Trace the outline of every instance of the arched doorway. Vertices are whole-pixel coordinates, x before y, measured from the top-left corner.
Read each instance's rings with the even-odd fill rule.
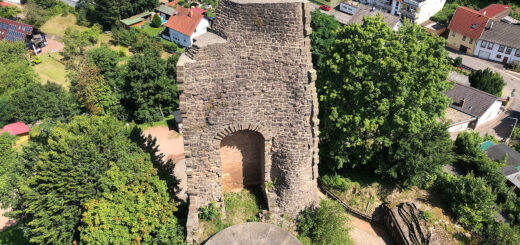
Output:
[[[222,179],[223,190],[226,192],[234,191],[238,191],[246,187],[263,184],[264,178],[264,145],[265,147],[264,137],[258,132],[247,130],[240,130],[222,139],[220,145],[220,157],[223,176]]]

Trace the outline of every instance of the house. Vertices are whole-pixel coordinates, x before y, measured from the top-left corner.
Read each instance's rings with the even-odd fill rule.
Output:
[[[401,16],[401,19],[406,18],[410,20],[411,22],[420,24],[428,20],[432,16],[441,10],[447,0],[356,0],[356,2],[349,0],[344,0],[340,5],[340,11],[342,11],[354,15],[358,8],[359,3],[373,7],[378,10],[393,15]]]
[[[19,138],[16,143],[17,145],[20,144],[24,143],[28,141],[30,137],[29,134],[30,130],[28,126],[22,122],[17,122],[10,124],[6,125],[0,130],[0,134],[4,133],[8,133],[15,136],[18,136]]]
[[[489,18],[483,15],[475,10],[465,7],[458,7],[455,12],[452,18],[448,27],[449,32],[448,37],[448,42],[447,46],[460,51],[472,55],[475,51],[475,46],[477,41],[481,36],[488,22]]]
[[[480,13],[487,17],[496,20],[504,19],[503,18],[508,16],[511,10],[511,7],[507,5],[499,4],[492,4],[485,7],[486,8],[480,10],[479,13]]]
[[[22,0],[3,0],[6,2],[16,4],[20,4],[21,5],[22,4]]]
[[[455,83],[453,88],[445,93],[445,94],[453,100],[446,112],[445,120],[450,123],[449,132],[456,132],[465,130],[469,128],[475,129],[481,125],[494,119],[499,115],[502,110],[502,103],[497,97],[493,95],[469,86],[458,83]]]
[[[507,158],[506,166],[500,168],[500,172],[505,176],[508,181],[508,184],[515,187],[515,191],[519,196],[520,192],[520,153],[517,151],[504,144],[497,144],[491,146],[485,151],[490,159],[501,162]]]
[[[355,2],[355,1],[350,0],[348,1],[342,1],[339,6],[340,6],[339,9],[341,11],[351,15],[354,15],[358,8],[360,4],[359,2]]]
[[[125,28],[138,27],[142,26],[145,22],[150,21],[151,21],[151,19],[155,13],[153,12],[143,12],[145,13],[138,14],[122,20],[120,21],[123,25]]]
[[[363,22],[363,17],[368,16],[374,16],[381,15],[391,28],[395,31],[397,31],[401,25],[401,23],[399,17],[383,12],[379,11],[372,7],[362,5],[360,6],[359,6],[357,10],[350,20],[349,20],[348,24],[355,24],[353,23],[362,24]]]
[[[36,54],[41,51],[41,48],[47,45],[45,34],[41,32],[35,30],[33,26],[22,23],[12,20],[4,18],[0,18],[0,40],[6,40],[12,42],[23,42],[26,44],[26,48],[31,48]]]
[[[175,0],[171,1],[165,4],[167,6],[173,8],[175,8],[178,4],[180,0]]]
[[[12,4],[4,1],[0,1],[0,8],[7,7],[11,7],[16,6]]]
[[[396,14],[400,13],[401,17],[409,19],[411,22],[415,23],[420,24],[428,20],[432,16],[439,12],[444,6],[447,0],[394,0],[393,9],[398,10]]]
[[[171,7],[165,6],[167,5],[161,5],[155,9],[156,13],[160,16],[162,20],[162,24],[166,23],[170,16],[174,14],[175,9]]]
[[[162,37],[166,39],[176,43],[181,46],[189,47],[193,44],[194,38],[202,34],[207,32],[207,28],[209,27],[209,20],[205,18],[202,14],[192,10],[192,9],[185,8],[178,6],[175,10],[174,14],[170,17],[165,25],[166,27],[165,31],[162,32]]]
[[[496,20],[489,20],[480,38],[477,43],[473,54],[479,58],[491,60],[507,64],[516,61],[520,61],[520,25],[508,24],[508,23]]]

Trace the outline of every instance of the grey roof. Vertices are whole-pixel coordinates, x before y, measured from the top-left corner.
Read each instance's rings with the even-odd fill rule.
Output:
[[[520,188],[520,174],[516,173],[514,173],[505,177],[507,178],[507,179],[518,188]]]
[[[446,95],[451,98],[454,102],[449,106],[455,109],[461,111],[465,113],[473,116],[480,117],[489,109],[494,102],[498,100],[498,97],[475,88],[458,83],[455,83],[453,88],[445,93]],[[460,102],[464,99],[464,103],[462,107],[460,106]]]
[[[481,39],[492,42],[505,45],[511,47],[520,48],[520,25],[509,24],[501,21],[494,21],[490,20],[488,23],[481,36]]]
[[[504,159],[504,155],[507,154],[508,156],[507,162],[507,166],[505,167],[509,166],[515,168],[520,165],[520,153],[516,151],[508,146],[504,144],[497,144],[488,148],[487,153],[488,157],[496,161],[501,161]]]
[[[348,24],[355,24],[353,23],[362,24],[363,22],[363,17],[366,16],[375,16],[379,14],[383,17],[390,27],[393,28],[399,23],[399,17],[386,13],[376,10],[372,10],[372,7],[360,4],[358,8],[355,13],[349,21]]]
[[[519,172],[518,169],[512,166],[507,165],[507,166],[500,168],[500,172],[505,176],[506,176]]]
[[[159,12],[164,13],[171,16],[174,12],[176,10],[172,8],[165,5],[162,5],[158,6],[155,10]]]

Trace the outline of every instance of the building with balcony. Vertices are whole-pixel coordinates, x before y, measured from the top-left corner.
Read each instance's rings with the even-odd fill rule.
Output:
[[[406,17],[408,19],[414,23],[420,24],[428,20],[432,16],[441,10],[446,2],[446,0],[396,0],[393,8],[398,8],[402,18]]]

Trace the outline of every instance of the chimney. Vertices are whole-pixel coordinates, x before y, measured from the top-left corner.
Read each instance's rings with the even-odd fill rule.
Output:
[[[484,17],[486,15],[486,11],[484,11],[483,13]]]
[[[175,9],[174,16],[177,16],[178,15],[178,11],[176,10]]]
[[[372,5],[371,11],[375,11],[375,7],[373,6]]]
[[[460,99],[459,106],[462,107],[463,107],[465,103],[465,99],[464,97],[461,101]]]
[[[492,20],[489,28],[490,30],[493,26],[493,22],[494,23]]]
[[[188,16],[188,17],[192,17],[192,10],[193,6],[189,9]]]

